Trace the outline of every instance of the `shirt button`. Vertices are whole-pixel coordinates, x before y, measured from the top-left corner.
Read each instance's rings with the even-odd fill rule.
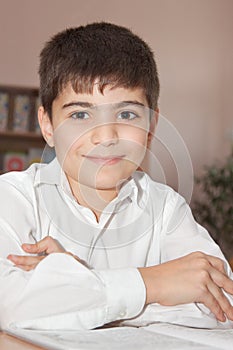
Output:
[[[120,317],[124,317],[126,315],[126,311],[121,311],[119,315]]]

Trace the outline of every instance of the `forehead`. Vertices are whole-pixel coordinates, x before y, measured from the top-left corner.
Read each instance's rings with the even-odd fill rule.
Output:
[[[111,104],[127,101],[136,101],[144,105],[144,106],[148,106],[147,100],[144,92],[142,88],[135,88],[115,87],[107,84],[101,92],[99,88],[98,83],[96,83],[93,88],[93,92],[91,94],[87,93],[76,93],[70,84],[66,86],[63,90],[53,102],[53,109],[61,109],[65,105],[74,102],[86,102],[94,105]]]

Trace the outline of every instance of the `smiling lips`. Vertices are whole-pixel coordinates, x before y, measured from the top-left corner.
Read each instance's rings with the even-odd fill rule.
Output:
[[[111,156],[107,156],[105,157],[97,156],[82,156],[89,160],[99,165],[113,165],[118,163],[125,157],[124,155],[120,156],[116,156],[115,155]]]

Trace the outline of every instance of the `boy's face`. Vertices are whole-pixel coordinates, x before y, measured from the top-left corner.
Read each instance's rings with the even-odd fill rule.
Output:
[[[105,87],[103,93],[100,92],[96,84],[92,94],[76,94],[71,86],[67,86],[59,96],[54,101],[52,107],[52,124],[45,112],[39,112],[42,131],[46,139],[50,139],[49,144],[54,145],[57,157],[71,185],[79,184],[100,190],[110,190],[115,189],[139,167],[144,157],[148,142],[148,136],[156,123],[156,113],[150,118],[150,113],[144,93],[140,88],[132,89]]]

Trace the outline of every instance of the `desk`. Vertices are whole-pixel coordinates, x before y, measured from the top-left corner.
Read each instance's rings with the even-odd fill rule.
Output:
[[[12,336],[6,334],[2,332],[0,332],[0,349],[3,350],[40,350],[45,349],[26,342]]]

